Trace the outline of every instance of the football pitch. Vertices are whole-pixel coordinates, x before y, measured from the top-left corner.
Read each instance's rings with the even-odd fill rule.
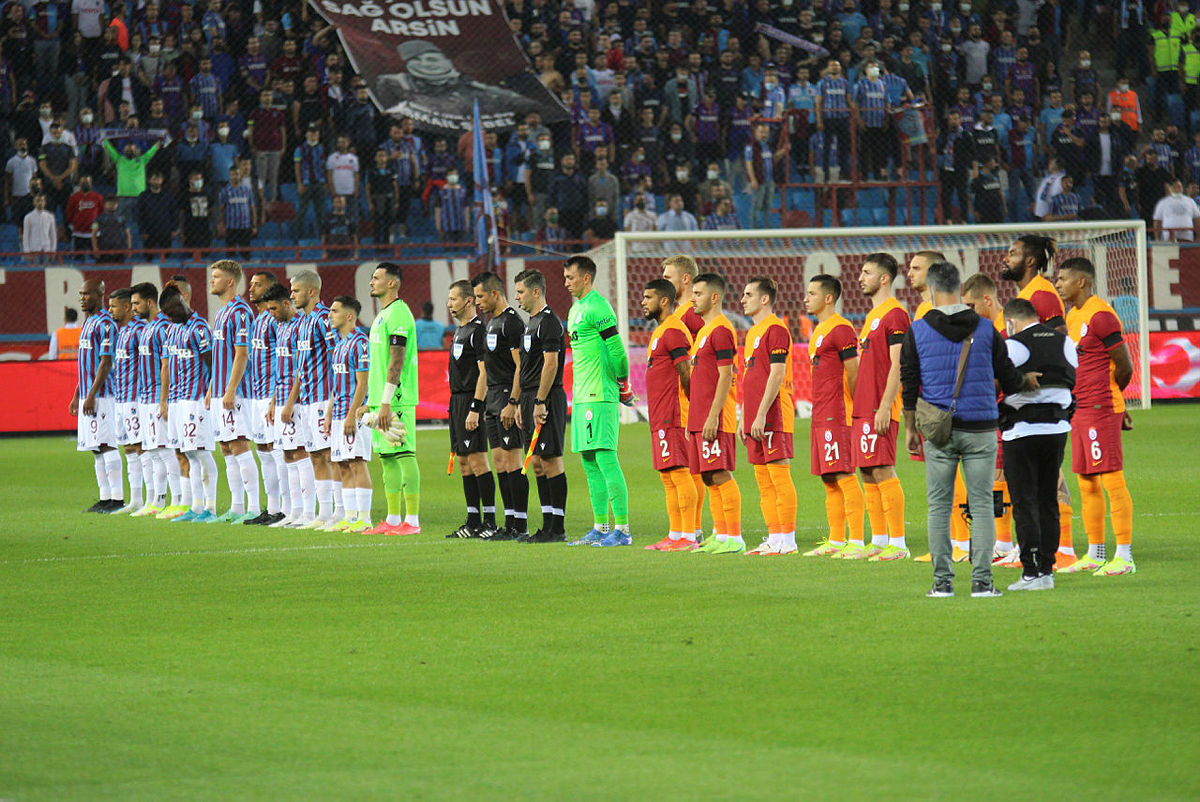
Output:
[[[63,436],[0,440],[0,799],[327,798],[452,799],[843,799],[1200,799],[1200,551],[1197,547],[1200,493],[1194,474],[1200,406],[1163,406],[1134,416],[1136,430],[1125,435],[1126,471],[1135,506],[1134,551],[1139,573],[1127,577],[1060,576],[1055,591],[970,599],[968,565],[960,565],[956,599],[928,600],[929,565],[654,553],[641,549],[666,531],[662,485],[650,465],[645,425],[623,427],[621,457],[630,487],[635,548],[604,549],[444,540],[464,518],[460,480],[446,477],[447,433],[420,432],[423,535],[385,538],[82,515],[96,494],[91,460]],[[812,543],[825,532],[824,493],[808,469],[808,425],[797,424],[800,543]],[[901,458],[910,548],[926,551],[923,469]],[[738,473],[748,545],[765,535],[754,481],[740,453]],[[591,524],[583,472],[571,455],[568,532],[582,534]],[[997,568],[997,584],[1004,588],[1019,572]],[[1086,548],[1076,508],[1075,545]],[[376,520],[384,504],[376,469]]]

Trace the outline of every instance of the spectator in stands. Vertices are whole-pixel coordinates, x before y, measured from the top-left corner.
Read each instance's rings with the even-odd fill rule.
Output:
[[[437,350],[444,348],[444,340],[447,335],[454,333],[455,327],[443,324],[433,319],[434,307],[432,301],[427,301],[422,304],[421,317],[415,321],[416,339],[416,347],[418,351]]]
[[[166,249],[171,248],[175,229],[176,215],[175,203],[169,194],[164,191],[164,175],[159,172],[152,172],[149,178],[148,187],[137,199],[136,210],[139,232],[146,249]],[[148,254],[147,258],[155,258]]]
[[[705,217],[702,226],[703,230],[737,230],[741,227],[733,208],[732,199],[723,197],[716,201],[716,208]]]
[[[92,224],[97,216],[102,212],[104,205],[104,198],[92,189],[92,177],[85,174],[80,179],[78,189],[69,199],[64,215],[64,221],[71,237],[71,251],[90,251],[92,247]]]
[[[449,243],[466,241],[470,226],[470,209],[467,202],[467,193],[460,183],[458,172],[455,168],[447,174],[445,185],[437,189],[434,200],[434,222],[440,241]]]
[[[1050,213],[1043,218],[1044,222],[1057,222],[1078,220],[1082,204],[1079,194],[1074,191],[1074,178],[1068,174],[1064,174],[1060,180],[1061,191],[1050,198]]]
[[[960,221],[968,205],[967,188],[971,173],[975,166],[972,138],[962,129],[961,116],[957,110],[951,109],[946,116],[946,128],[937,143],[937,151],[940,164],[939,178],[941,191],[941,204],[943,221]],[[951,201],[952,196],[958,199],[958,217],[954,213],[955,208]]]
[[[998,164],[995,154],[987,154],[981,161],[977,174],[972,180],[969,188],[970,194],[970,214],[975,223],[984,223],[991,224],[1004,222],[1006,214],[1004,196],[999,177],[996,172]]]
[[[368,212],[372,221],[372,235],[375,242],[385,244],[391,242],[391,230],[395,222],[398,198],[398,189],[395,172],[386,152],[382,147],[375,151],[374,163],[367,176],[367,190]]]
[[[544,244],[556,244],[563,243],[573,238],[570,232],[559,223],[559,212],[557,207],[551,206],[545,209],[544,217],[545,223],[538,231],[536,237],[538,242]]]
[[[786,146],[773,148],[769,142],[769,126],[761,123],[754,127],[754,139],[744,150],[744,161],[751,199],[750,224],[752,228],[770,228],[769,218],[775,187],[775,168],[778,160],[786,154]]]
[[[76,174],[78,162],[75,156],[75,148],[64,140],[64,131],[62,123],[56,120],[51,125],[49,131],[49,139],[42,144],[38,158],[39,167],[47,192],[47,208],[52,214],[60,209],[64,209],[69,198]]]
[[[615,220],[611,214],[606,200],[601,199],[597,201],[593,208],[593,215],[586,221],[584,237],[593,245],[612,239],[616,232],[617,228]]]
[[[606,210],[606,215],[615,223],[617,216],[620,194],[620,187],[618,179],[608,170],[608,158],[602,154],[597,154],[595,168],[587,181],[588,205],[594,211],[602,202]]]
[[[694,215],[698,213],[700,208],[697,184],[693,178],[690,164],[682,164],[676,166],[664,189],[664,194],[678,194],[683,198],[685,209]]]
[[[257,171],[265,186],[265,196],[268,201],[275,201],[278,196],[278,175],[284,146],[287,139],[286,118],[283,110],[275,104],[273,91],[265,90],[259,94],[259,106],[251,111],[247,120],[248,138],[251,153],[254,157]]]
[[[1153,147],[1145,147],[1142,152],[1142,163],[1135,171],[1134,178],[1136,183],[1137,207],[1139,216],[1145,221],[1149,230],[1154,230],[1154,210],[1159,200],[1167,193],[1172,177],[1158,162],[1158,153]]]
[[[1114,218],[1128,217],[1127,208],[1123,214],[1117,204],[1117,191],[1123,163],[1133,145],[1132,139],[1124,136],[1128,129],[1124,124],[1115,129],[1110,115],[1103,115],[1098,118],[1096,132],[1086,140],[1084,151],[1084,169],[1094,177],[1095,199]]]
[[[682,197],[677,194],[673,194],[668,197],[667,202],[668,210],[658,216],[657,225],[657,231],[698,231],[698,225],[694,216],[685,210]]]
[[[234,164],[237,157],[241,152],[241,147],[238,141],[231,138],[231,127],[229,122],[222,122],[217,125],[217,136],[208,148],[208,159],[210,166],[210,177],[215,187],[219,189],[229,182],[229,170]]]
[[[179,238],[182,245],[189,248],[206,248],[211,245],[213,230],[213,212],[216,206],[214,193],[207,186],[202,174],[198,171],[193,171],[188,175],[186,188],[180,195],[178,228],[175,235]]]
[[[830,167],[830,181],[839,181],[843,172],[849,175],[850,135],[850,116],[853,102],[850,96],[850,86],[842,72],[842,64],[836,59],[830,59],[823,75],[817,86],[819,94],[816,99],[816,128],[823,133],[822,162]],[[837,172],[833,173],[833,164],[830,160],[829,150],[835,143],[837,148]]]
[[[1153,232],[1156,239],[1163,241],[1179,241],[1194,242],[1196,229],[1200,224],[1200,209],[1194,199],[1183,194],[1183,183],[1177,179],[1170,183],[1167,194],[1157,202],[1153,211]]]
[[[72,307],[64,307],[64,324],[51,333],[48,351],[44,359],[50,360],[65,359],[75,359],[78,355],[78,345],[81,328],[78,310]]]
[[[217,236],[224,238],[230,253],[237,253],[242,262],[250,259],[249,246],[258,229],[259,209],[255,199],[254,191],[244,178],[240,168],[235,167],[230,170],[229,183],[218,194],[216,219],[217,223]]]
[[[37,159],[29,153],[28,144],[26,137],[21,137],[15,140],[15,153],[7,162],[5,168],[4,193],[4,207],[11,210],[13,223],[21,222],[33,205],[30,189],[31,180],[38,169]]]
[[[335,195],[332,199],[330,213],[322,230],[322,245],[346,246],[358,244],[357,223],[345,196]],[[327,258],[345,258],[354,254],[344,249],[336,249],[325,253]]]
[[[657,217],[651,212],[647,210],[646,196],[639,192],[635,196],[630,207],[626,212],[622,227],[624,231],[637,232],[656,231]]]
[[[21,231],[20,242],[22,252],[28,255],[26,260],[38,263],[48,263],[53,253],[57,251],[57,227],[54,214],[47,209],[47,199],[45,194],[38,194],[34,199],[34,208],[24,216]]]
[[[123,219],[127,220],[136,205],[137,199],[145,190],[147,165],[158,151],[162,141],[155,142],[148,151],[142,153],[137,144],[132,141],[125,141],[123,152],[118,153],[107,134],[103,131],[100,136],[105,151],[113,161],[117,175],[117,193]]]
[[[98,263],[124,263],[132,246],[131,233],[123,217],[118,211],[118,198],[114,195],[105,196],[104,211],[97,216],[93,224],[92,250]]]
[[[1034,199],[1034,216],[1041,220],[1051,213],[1051,199],[1062,191],[1061,180],[1066,175],[1053,155],[1048,161],[1046,172],[1038,186]]]
[[[350,137],[344,134],[337,136],[335,151],[328,156],[325,163],[326,177],[326,190],[331,198],[338,195],[346,196],[353,204],[358,199],[360,186],[360,164],[356,155],[350,151]]]
[[[572,239],[578,239],[582,236],[588,210],[587,180],[577,172],[575,154],[568,152],[561,157],[560,169],[553,179],[548,193],[547,204],[556,207],[560,216],[561,225],[570,233]]]

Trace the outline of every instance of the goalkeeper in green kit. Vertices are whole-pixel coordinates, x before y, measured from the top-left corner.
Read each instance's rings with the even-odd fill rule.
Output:
[[[415,411],[418,400],[418,374],[415,321],[409,306],[398,297],[402,278],[400,266],[382,261],[374,271],[370,280],[371,296],[379,300],[380,308],[371,325],[369,339],[368,408],[376,417],[372,433],[374,452],[380,459],[387,506],[387,519],[364,534],[403,535],[420,534],[419,510],[420,476],[415,453]],[[403,438],[397,441],[386,436],[394,417],[403,423]]]
[[[632,546],[628,520],[628,490],[617,456],[619,420],[619,403],[631,404],[633,396],[628,379],[628,358],[617,328],[617,318],[611,304],[593,288],[597,269],[595,263],[587,256],[573,256],[566,261],[564,269],[565,286],[576,300],[569,313],[567,326],[573,352],[573,378],[572,449],[581,455],[595,521],[593,529],[571,545]],[[611,505],[614,524],[610,531],[607,515]]]

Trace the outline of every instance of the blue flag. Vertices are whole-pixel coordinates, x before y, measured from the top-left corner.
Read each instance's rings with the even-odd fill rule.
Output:
[[[482,256],[491,251],[493,265],[499,267],[499,246],[494,209],[492,204],[486,157],[483,140],[483,129],[481,124],[478,100],[475,100],[473,111],[473,158],[475,225],[477,244],[477,255]]]

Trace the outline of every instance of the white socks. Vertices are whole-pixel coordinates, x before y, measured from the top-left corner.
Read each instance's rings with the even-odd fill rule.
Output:
[[[239,515],[244,514],[245,510],[245,491],[241,473],[238,463],[238,455],[230,454],[225,459],[227,485],[231,495],[231,511]]]
[[[356,504],[356,510],[358,514],[358,519],[369,522],[371,521],[372,491],[372,487],[359,487],[357,490],[358,500]]]
[[[315,471],[313,477],[316,499],[319,504],[320,513],[319,518],[324,521],[332,520],[333,512],[331,504],[332,500],[332,481],[315,479]]]
[[[261,512],[259,486],[258,469],[252,450],[248,450],[236,456],[235,461],[240,472],[246,499],[245,505],[247,512],[257,515]]]
[[[121,453],[114,449],[103,453],[104,465],[109,487],[109,499],[114,500],[123,500],[124,494],[124,485],[122,473]]]
[[[189,464],[189,479],[191,502],[190,507],[193,512],[198,513],[204,511],[204,494],[203,471],[201,467],[199,456],[202,452],[192,451],[185,454]]]
[[[277,447],[268,453],[275,464],[280,496],[280,511],[290,516],[292,512],[293,500],[290,491],[293,476],[286,461],[283,449]],[[299,515],[299,507],[297,506],[295,512]]]
[[[219,476],[215,458],[211,451],[202,450],[197,452],[199,461],[202,468],[202,479],[204,494],[204,508],[211,512],[216,513],[217,493],[217,488]]]
[[[281,511],[280,494],[280,483],[277,464],[271,452],[259,452],[261,467],[262,480],[267,500],[267,513],[275,514]]]
[[[332,514],[329,520],[337,522],[346,518],[346,506],[344,497],[345,493],[343,487],[343,483],[337,479],[331,482],[333,506]],[[352,504],[354,499],[351,499]]]
[[[289,491],[290,503],[288,516],[292,518],[300,518],[303,508],[303,496],[301,487],[300,470],[300,466],[299,462],[291,462],[286,465],[287,474],[289,481]]]
[[[99,498],[103,501],[111,499],[110,492],[110,488],[106,466],[104,453],[100,452],[94,452],[94,468],[99,494]]]
[[[292,464],[298,467],[298,482],[300,487],[302,503],[301,513],[305,520],[311,520],[315,517],[317,498],[317,483],[311,458],[307,457]],[[297,511],[293,509],[293,517],[297,516]],[[295,500],[295,491],[293,491],[293,500]]]
[[[129,505],[136,509],[140,509],[143,504],[143,480],[142,457],[140,453],[135,452],[126,455],[126,466],[129,480],[130,494]]]

